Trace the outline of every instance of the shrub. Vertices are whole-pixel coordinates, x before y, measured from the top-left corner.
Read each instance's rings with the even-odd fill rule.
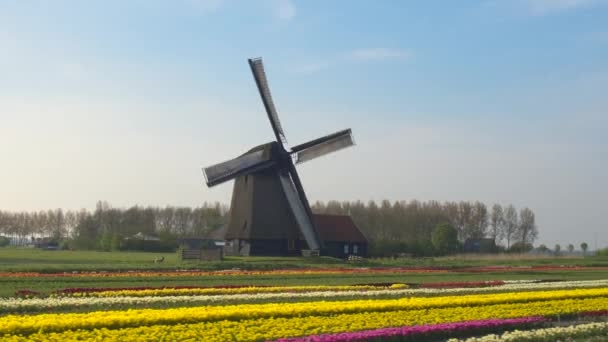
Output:
[[[4,247],[9,245],[10,243],[10,239],[6,237],[2,236],[0,236],[0,247]]]
[[[432,245],[438,254],[444,255],[448,254],[452,254],[458,251],[459,247],[458,236],[458,231],[452,226],[448,223],[443,223],[436,226],[432,233],[431,242],[432,240]]]

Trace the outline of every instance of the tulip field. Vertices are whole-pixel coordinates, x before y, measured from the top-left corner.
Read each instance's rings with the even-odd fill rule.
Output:
[[[11,295],[0,298],[0,341],[74,341],[79,340],[138,341],[504,341],[606,340],[608,333],[608,271],[601,267],[593,269],[595,279],[580,280],[531,278],[532,275],[557,275],[559,271],[586,274],[592,267],[571,267],[548,266],[528,268],[526,273],[515,273],[513,268],[480,267],[466,270],[407,268],[322,268],[265,270],[195,271],[75,272],[55,273],[5,272],[0,275],[5,284],[24,284]],[[24,286],[37,282],[49,284],[46,291],[30,289]],[[444,281],[407,281],[410,279],[439,279]],[[467,280],[453,280],[465,271]],[[121,286],[126,278],[136,286]],[[58,284],[71,284],[79,286],[58,288]],[[471,274],[477,274],[479,279],[468,280]],[[211,284],[210,280],[221,280],[223,284]],[[160,279],[167,285],[157,285]],[[519,274],[522,279],[512,279]]]

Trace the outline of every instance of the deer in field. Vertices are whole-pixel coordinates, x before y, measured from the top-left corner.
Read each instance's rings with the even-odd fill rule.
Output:
[[[164,258],[165,259],[163,255],[162,257],[154,259],[154,263],[160,263],[164,262]]]

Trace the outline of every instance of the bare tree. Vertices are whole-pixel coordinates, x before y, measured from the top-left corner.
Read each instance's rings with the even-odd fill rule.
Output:
[[[503,238],[504,229],[503,231],[504,222],[504,215],[502,206],[499,204],[493,204],[492,211],[490,217],[490,237],[498,244]]]
[[[506,240],[507,244],[507,249],[511,247],[511,242],[514,238],[518,228],[519,224],[519,220],[516,208],[512,205],[510,205],[505,208],[504,213],[504,218],[503,235]]]
[[[572,254],[574,251],[574,245],[572,244],[568,244],[567,249],[570,254]]]
[[[516,235],[517,240],[524,246],[528,244],[532,244],[538,236],[538,231],[537,227],[535,223],[535,216],[532,210],[526,207],[520,211],[519,220],[519,225],[517,226]]]
[[[458,204],[458,218],[456,228],[458,231],[459,240],[463,241],[470,236],[469,235],[471,222],[472,220],[473,206],[468,202],[463,201]]]
[[[488,212],[487,208],[485,204],[478,201],[473,204],[472,210],[471,221],[468,227],[468,234],[467,234],[469,238],[482,238],[486,236],[488,225]]]

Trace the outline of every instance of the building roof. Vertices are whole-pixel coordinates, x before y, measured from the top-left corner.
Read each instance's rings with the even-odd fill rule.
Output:
[[[215,229],[209,230],[204,236],[204,238],[215,240],[224,240],[224,238],[226,234],[227,229],[227,225],[223,225]]]
[[[344,215],[314,214],[315,225],[318,231],[320,239],[325,242],[335,241],[340,242],[348,242],[367,243],[367,240],[360,230],[355,224],[350,216]]]

